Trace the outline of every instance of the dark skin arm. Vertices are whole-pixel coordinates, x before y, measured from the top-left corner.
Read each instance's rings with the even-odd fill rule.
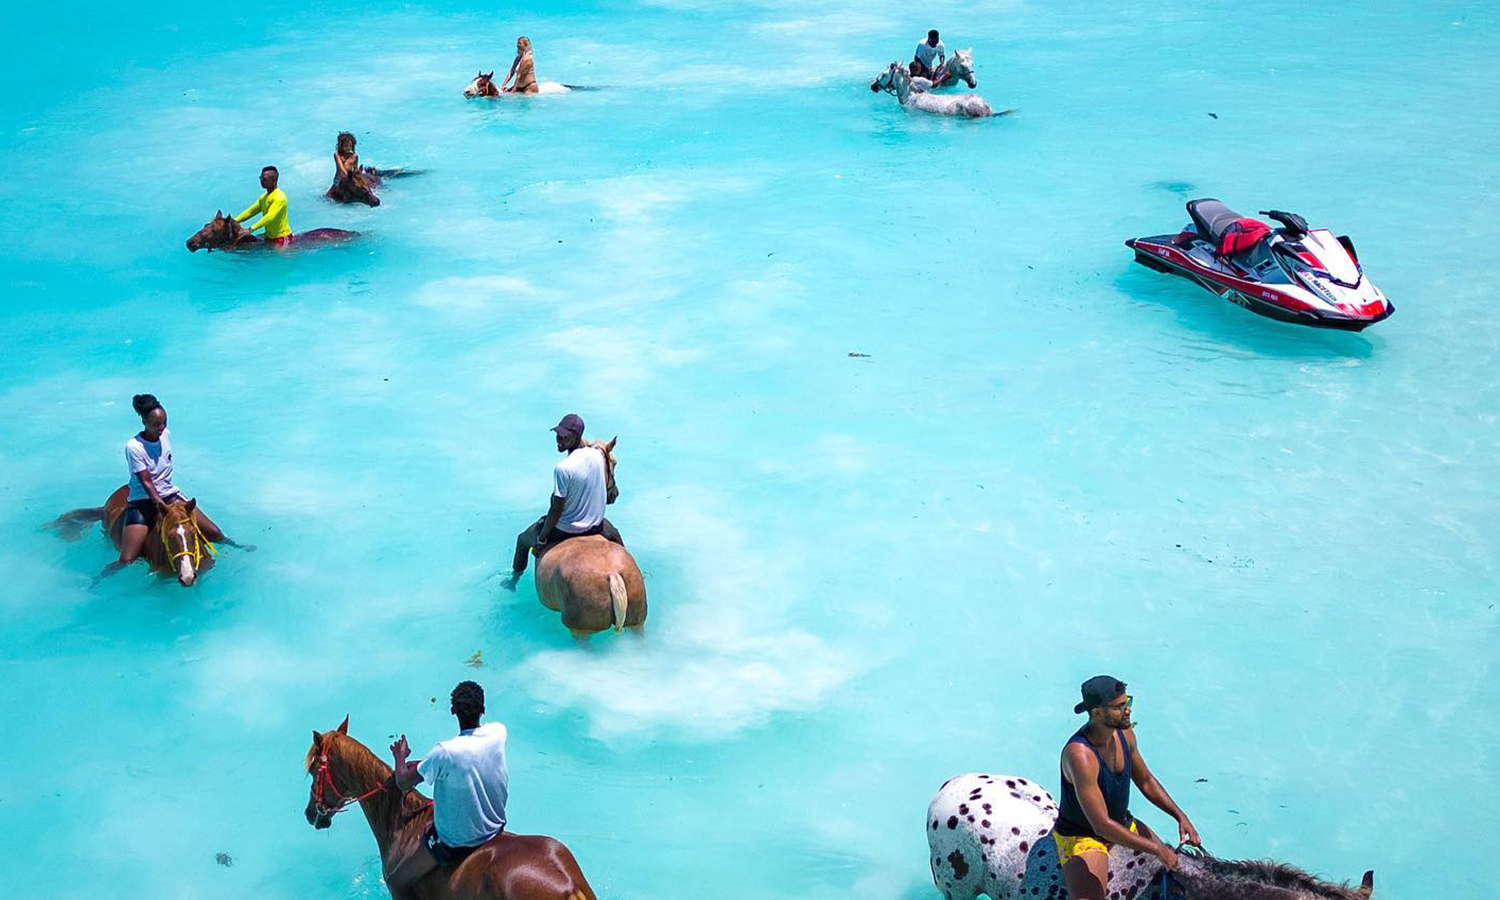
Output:
[[[398,740],[390,746],[395,762],[392,780],[397,789],[404,792],[413,788],[424,780],[418,771],[419,760],[408,760],[410,751],[406,735],[402,734]]]
[[[564,507],[564,499],[554,494],[551,498],[548,512],[543,523],[542,527],[538,533],[538,545],[542,544],[545,536],[556,526]]]
[[[142,485],[145,491],[153,502],[158,511],[165,511],[166,505],[155,488],[153,480],[149,476],[149,470],[144,469],[134,474]]]
[[[1122,845],[1159,858],[1168,870],[1175,870],[1178,862],[1176,852],[1159,840],[1132,832],[1110,818],[1104,798],[1098,786],[1099,762],[1094,753],[1080,743],[1068,743],[1063,753],[1062,762],[1063,772],[1074,787],[1085,815],[1095,833],[1111,844]]]
[[[1134,757],[1132,780],[1142,794],[1154,805],[1174,818],[1179,826],[1179,843],[1200,845],[1199,836],[1186,814],[1182,812],[1153,774],[1138,750],[1133,729],[1125,731],[1125,736]]]

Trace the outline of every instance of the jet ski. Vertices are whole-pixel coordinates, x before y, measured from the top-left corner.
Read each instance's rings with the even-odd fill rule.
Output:
[[[1154,270],[1186,277],[1219,296],[1259,314],[1281,321],[1356,332],[1391,316],[1395,307],[1362,272],[1352,241],[1325,228],[1309,228],[1302,216],[1274,209],[1259,213],[1280,224],[1278,228],[1236,212],[1217,199],[1203,198],[1186,203],[1190,224],[1177,234],[1135,238],[1124,243],[1135,251],[1135,261]]]

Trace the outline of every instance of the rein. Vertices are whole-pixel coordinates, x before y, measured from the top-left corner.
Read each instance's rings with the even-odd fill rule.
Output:
[[[217,550],[202,533],[195,516],[189,516],[188,521],[191,525],[195,540],[191,541],[191,547],[174,553],[167,540],[168,529],[158,526],[158,533],[164,550],[170,557],[168,565],[175,565],[178,559],[187,556],[192,556],[194,571],[198,569],[203,558],[203,548],[207,548],[208,554],[212,557],[217,555]]]
[[[318,769],[314,776],[313,799],[318,814],[330,817],[345,810],[352,804],[363,800],[385,789],[385,783],[380,783],[363,794],[356,796],[343,795],[338,790],[332,779],[327,752],[320,754]],[[324,802],[325,788],[327,794],[334,797],[335,806],[329,806]]]

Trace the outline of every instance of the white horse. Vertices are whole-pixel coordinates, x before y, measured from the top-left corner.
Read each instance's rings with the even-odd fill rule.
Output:
[[[493,81],[494,72],[486,73],[479,73],[463,91],[463,96],[467,98],[482,97],[527,96],[523,94],[503,93]],[[574,86],[551,81],[539,81],[537,94],[564,94],[572,92]]]
[[[971,90],[977,87],[971,49],[956,50],[954,56],[939,67],[938,73],[942,78],[933,80],[917,76],[912,79],[914,89],[927,90],[955,85],[960,80],[964,81]]]
[[[1013,775],[965,774],[946,781],[930,804],[926,819],[930,866],[934,881],[946,900],[972,900],[982,893],[994,900],[1069,900],[1052,833],[1059,809],[1048,792],[1035,782]],[[1168,876],[1171,900],[1249,900],[1274,896],[1286,900],[1369,900],[1373,887],[1373,873],[1367,871],[1359,888],[1324,881],[1292,867],[1272,862],[1223,860],[1201,852],[1180,852],[1178,869]],[[1114,900],[1157,900],[1161,895],[1164,867],[1155,857],[1119,846],[1109,854],[1108,896]]]
[[[886,71],[870,84],[872,92],[883,91],[894,94],[902,106],[936,114],[969,117],[988,117],[996,114],[985,100],[976,94],[966,94],[942,96],[913,89],[911,76],[897,63],[891,63]],[[997,113],[1002,116],[1014,113],[1014,108]]]

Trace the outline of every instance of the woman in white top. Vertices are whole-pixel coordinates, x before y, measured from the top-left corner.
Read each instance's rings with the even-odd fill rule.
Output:
[[[173,460],[166,412],[153,394],[138,394],[133,397],[133,407],[141,417],[143,429],[126,442],[128,485],[127,505],[123,517],[123,531],[119,559],[105,569],[101,576],[109,575],[138,559],[150,531],[168,504],[183,499],[182,492],[172,483]],[[198,507],[194,512],[194,518],[204,537],[210,542],[239,547]]]

